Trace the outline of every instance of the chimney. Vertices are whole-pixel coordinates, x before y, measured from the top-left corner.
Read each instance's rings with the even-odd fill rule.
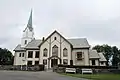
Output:
[[[42,40],[43,41],[46,39],[43,37]]]

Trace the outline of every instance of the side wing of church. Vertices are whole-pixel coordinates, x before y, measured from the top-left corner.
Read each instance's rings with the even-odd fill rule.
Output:
[[[27,26],[23,32],[23,37],[21,39],[21,44],[18,44],[16,48],[14,50],[15,52],[14,65],[37,65],[42,64],[46,65],[47,68],[51,68],[55,65],[62,64],[66,65],[70,65],[71,61],[74,65],[89,66],[87,65],[94,66],[106,66],[106,60],[103,54],[101,53],[97,53],[97,51],[91,49],[89,44],[86,38],[85,38],[67,39],[60,34],[59,32],[55,31],[51,33],[48,37],[42,39],[42,40],[34,38],[34,33],[32,25],[32,10],[30,16]]]

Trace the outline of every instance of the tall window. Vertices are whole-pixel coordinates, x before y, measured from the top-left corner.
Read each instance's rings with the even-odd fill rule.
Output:
[[[54,41],[55,40],[58,38],[54,37]]]
[[[43,64],[46,65],[47,65],[47,59],[43,59]]]
[[[105,64],[103,63],[105,62],[101,62],[101,65]]]
[[[95,65],[95,60],[92,60],[92,65]]]
[[[43,57],[47,57],[48,51],[46,48],[43,50]]]
[[[67,57],[68,55],[68,51],[65,47],[63,50],[63,57]]]
[[[23,54],[19,53],[19,57],[21,57],[21,55]]]
[[[32,65],[32,61],[28,61],[27,64],[28,65]]]
[[[58,56],[58,48],[55,44],[52,48],[52,56]]]
[[[81,60],[82,58],[82,52],[77,52],[77,60]]]
[[[36,51],[35,56],[35,58],[39,58],[39,51]]]
[[[33,51],[28,51],[28,58],[33,58]]]
[[[22,57],[24,57],[24,53],[22,53]]]
[[[67,59],[63,59],[63,64],[67,64],[66,65],[68,64],[68,60]]]
[[[27,44],[27,40],[26,39],[24,44]]]

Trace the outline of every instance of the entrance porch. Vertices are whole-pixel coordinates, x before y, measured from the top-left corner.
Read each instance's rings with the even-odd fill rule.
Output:
[[[59,65],[57,64],[61,64],[61,59],[57,56],[52,56],[48,58],[48,68],[54,68],[52,67]]]

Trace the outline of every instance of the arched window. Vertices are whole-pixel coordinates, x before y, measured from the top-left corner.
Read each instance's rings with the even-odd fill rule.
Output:
[[[43,50],[43,57],[47,57],[48,51],[46,48]]]
[[[52,56],[58,56],[58,48],[55,44],[52,48]]]
[[[63,57],[67,57],[68,55],[68,51],[65,47],[63,50]]]
[[[54,41],[55,40],[58,38],[54,37]]]

